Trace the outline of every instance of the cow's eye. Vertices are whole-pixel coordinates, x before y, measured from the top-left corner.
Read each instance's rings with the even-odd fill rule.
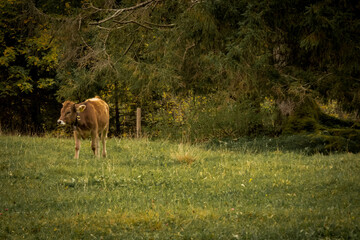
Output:
[[[66,112],[66,115],[68,115],[72,112]]]

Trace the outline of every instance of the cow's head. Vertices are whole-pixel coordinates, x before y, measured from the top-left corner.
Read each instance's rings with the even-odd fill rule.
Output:
[[[74,123],[78,117],[80,112],[82,112],[86,109],[86,105],[82,104],[76,104],[70,101],[65,101],[61,110],[61,115],[57,122],[59,125],[63,125],[70,124]]]

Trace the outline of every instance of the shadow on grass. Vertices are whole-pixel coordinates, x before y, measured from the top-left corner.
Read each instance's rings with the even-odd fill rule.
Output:
[[[360,152],[360,139],[354,138],[353,139],[330,135],[331,134],[323,133],[325,134],[287,135],[274,138],[266,137],[258,137],[254,138],[246,137],[239,138],[235,140],[230,139],[218,140],[214,140],[208,143],[205,147],[212,149],[226,149],[231,151],[235,151],[251,153],[261,153],[277,151],[288,152],[295,152],[309,155],[318,154],[316,153],[325,154],[348,152],[355,153]]]

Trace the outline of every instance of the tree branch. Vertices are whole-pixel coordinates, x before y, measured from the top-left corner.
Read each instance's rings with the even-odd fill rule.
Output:
[[[185,60],[188,50],[189,50],[194,47],[195,47],[195,43],[193,43],[193,44],[187,47],[186,48],[184,53],[183,56],[182,61],[184,65]]]
[[[172,28],[176,26],[176,24],[157,24],[145,21],[144,23],[145,23],[149,25],[156,26],[154,27],[167,28]]]
[[[120,10],[117,10],[114,14],[109,17],[104,19],[97,22],[90,22],[89,25],[99,25],[112,19],[120,15],[123,11],[123,9],[118,9]]]
[[[154,29],[150,27],[145,25],[133,20],[125,21],[115,21],[115,20],[112,22],[119,24],[127,24],[131,23],[136,24],[147,29],[152,30]]]
[[[131,43],[129,45],[125,51],[123,55],[124,57],[126,55],[134,43],[135,41],[135,39],[133,39]]]
[[[119,9],[101,9],[97,8],[92,5],[89,6],[99,11],[115,11],[115,13],[108,17],[99,21],[89,23],[89,25],[99,25],[115,18],[122,14],[124,12],[135,10],[146,6],[154,2],[156,3],[163,0],[150,0],[143,2],[131,7]]]

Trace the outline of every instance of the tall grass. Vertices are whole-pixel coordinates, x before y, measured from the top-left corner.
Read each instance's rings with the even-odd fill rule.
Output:
[[[108,158],[95,159],[92,155],[89,141],[83,141],[79,160],[73,159],[73,140],[65,139],[0,136],[0,239],[206,239],[358,239],[360,235],[360,169],[359,154],[309,155],[275,150],[252,153],[248,151],[234,151],[217,147],[213,149],[161,141],[114,139],[108,141]]]

